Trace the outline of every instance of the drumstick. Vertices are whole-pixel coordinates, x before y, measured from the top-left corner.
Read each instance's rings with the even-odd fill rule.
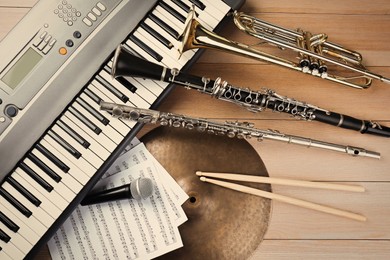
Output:
[[[275,184],[293,186],[304,187],[325,189],[345,191],[358,192],[364,192],[365,188],[361,186],[357,185],[349,185],[329,183],[308,181],[296,180],[277,178],[265,177],[261,176],[245,175],[239,174],[223,173],[205,172],[197,171],[195,175],[202,176],[211,177],[221,179],[240,181],[262,183]]]
[[[310,202],[281,195],[249,187],[232,183],[211,179],[210,179],[203,176],[199,178],[201,181],[210,183],[230,189],[270,199],[283,202],[294,205],[327,213],[360,221],[367,221],[365,216],[350,212]]]

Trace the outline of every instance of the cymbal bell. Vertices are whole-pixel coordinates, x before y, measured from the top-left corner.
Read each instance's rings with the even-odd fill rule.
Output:
[[[250,175],[268,176],[267,170],[258,154],[246,140],[232,139],[225,136],[217,136],[179,128],[159,127],[152,130],[141,138],[147,148],[171,175],[189,196],[189,199],[182,205],[189,220],[179,227],[184,246],[181,248],[160,257],[159,259],[247,259],[260,244],[266,232],[270,218],[271,206],[271,200],[234,191],[213,185],[201,182],[195,172],[199,170],[204,171],[243,173]],[[271,186],[267,184],[245,183],[245,185],[259,189],[271,191]]]

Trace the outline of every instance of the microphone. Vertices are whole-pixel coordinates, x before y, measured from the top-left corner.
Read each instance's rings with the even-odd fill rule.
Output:
[[[129,199],[133,199],[138,200],[145,199],[152,195],[153,191],[153,184],[151,179],[147,178],[139,178],[129,184],[125,184],[125,185],[89,194],[85,197],[81,203],[83,206],[100,203],[107,202],[115,200]]]

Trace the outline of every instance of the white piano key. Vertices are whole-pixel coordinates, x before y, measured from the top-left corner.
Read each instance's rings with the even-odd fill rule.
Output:
[[[54,218],[50,216],[47,212],[43,211],[41,207],[38,207],[34,205],[29,201],[20,193],[12,186],[8,183],[7,182],[2,185],[2,187],[24,206],[29,210],[31,211],[33,216],[46,227],[49,228],[54,221]]]
[[[83,185],[70,174],[69,173],[65,173],[55,165],[45,156],[40,152],[38,150],[34,149],[31,153],[32,153],[36,156],[49,167],[55,172],[62,178],[61,181],[62,182],[70,189],[75,193],[77,194],[83,187]],[[84,173],[80,173],[80,175],[82,174]]]
[[[49,193],[57,193],[63,198],[63,202],[61,203],[68,204],[73,200],[76,194],[74,193],[60,181],[58,183],[52,179],[43,171],[36,165],[30,160],[26,158],[24,161],[24,163],[40,176],[53,187],[53,190]],[[60,203],[59,201],[55,203]]]
[[[0,204],[4,206],[6,208],[13,214],[17,216],[22,221],[32,229],[38,236],[42,236],[47,230],[47,228],[32,215],[28,218],[18,211],[15,207],[2,197],[0,197]]]
[[[136,94],[134,93],[130,93],[132,94],[129,98],[133,104],[135,104],[137,107],[148,108],[150,107],[150,103],[149,103],[140,97]],[[112,85],[118,89],[118,90],[122,91],[126,88],[116,80],[113,80],[109,74],[105,71],[103,71],[99,74]]]
[[[108,125],[106,126],[99,121],[91,114],[80,105],[76,103],[75,102],[72,106],[75,108],[82,114],[97,126],[102,130],[102,133],[100,133],[105,135],[115,143],[118,144],[123,140],[123,136],[121,135],[114,129],[110,126]]]
[[[208,0],[206,4],[206,2],[202,2],[206,5],[206,8],[213,8],[213,10],[217,12],[218,10],[221,13],[227,14],[230,11],[231,7],[222,1],[218,1]],[[223,18],[219,19],[222,20],[222,19]]]
[[[88,141],[90,145],[88,149],[89,149],[93,152],[103,160],[105,160],[111,155],[109,154],[113,151],[110,151],[103,145],[94,138],[88,135],[88,133],[82,128],[67,117],[65,116],[61,118],[61,120],[74,130],[81,135]]]
[[[5,242],[0,240],[0,246],[2,249],[2,251],[6,252],[7,255],[12,256],[12,259],[23,259],[25,255],[25,254],[12,243],[11,242],[5,243]]]
[[[30,227],[28,223],[28,218],[26,218],[18,213],[17,215],[4,206],[4,205],[0,204],[0,211],[2,212],[9,218],[17,225],[19,226],[18,234],[19,234],[26,239],[29,243],[33,245],[37,243],[39,240],[41,236],[40,236],[31,228]],[[23,218],[20,217],[22,216]]]
[[[0,259],[5,260],[14,260],[6,253],[8,252],[3,251],[5,250],[3,248],[0,252]]]
[[[91,164],[94,168],[98,169],[103,164],[103,160],[100,158],[98,156],[88,149],[84,147],[70,136],[62,129],[57,125],[54,125],[51,130],[55,132],[60,136],[68,143],[78,151],[81,153],[83,158]]]
[[[14,172],[12,175],[17,181],[31,192],[42,202],[39,206],[40,207],[48,213],[54,218],[58,218],[58,217],[62,212],[65,208],[61,208],[56,204],[52,202],[48,197],[51,194],[46,192],[47,197],[43,194],[38,190],[30,183],[23,178],[18,172]]]
[[[16,246],[19,250],[26,254],[27,253],[30,251],[33,246],[34,245],[29,242],[22,236],[17,232],[14,232],[2,223],[0,221],[0,229],[4,231],[7,235],[11,237],[11,240],[7,243],[11,243],[10,242]]]
[[[95,168],[83,158],[81,157],[78,159],[76,158],[67,151],[59,144],[54,139],[47,135],[46,135],[43,140],[42,139],[41,143],[45,143],[43,141],[45,141],[50,144],[53,148],[61,153],[64,159],[65,158],[71,162],[79,168],[83,169],[86,174],[90,177],[95,173],[96,173],[96,168]]]
[[[157,13],[160,15],[157,15],[160,19],[164,21],[168,24],[175,30],[179,33],[179,36],[182,33],[184,28],[184,24],[175,17],[173,16],[168,12],[160,6],[156,6],[153,13],[155,14]]]
[[[120,121],[118,120],[112,120],[116,118],[114,118],[100,110],[100,106],[96,103],[88,96],[84,93],[79,96],[84,100],[92,107],[97,111],[98,111],[110,121],[109,124],[109,125],[117,131],[123,136],[125,136],[129,133],[130,129],[129,127]],[[126,94],[128,93],[123,93]]]
[[[92,139],[96,140],[96,142],[100,143],[104,148],[110,152],[114,151],[115,147],[116,149],[117,144],[115,143],[105,135],[101,132],[99,135],[95,133],[89,128],[84,125],[79,119],[69,112],[66,112],[64,115],[70,120],[84,130]],[[84,170],[90,177],[93,171],[90,167],[82,170]]]

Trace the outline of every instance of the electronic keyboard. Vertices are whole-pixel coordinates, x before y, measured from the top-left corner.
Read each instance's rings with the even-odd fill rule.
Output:
[[[120,78],[115,80],[110,76],[113,52],[121,42],[134,54],[154,62],[184,70],[194,63],[201,53],[194,50],[187,52],[178,59],[179,38],[188,11],[193,4],[200,20],[209,30],[215,30],[230,11],[241,6],[245,0],[147,0],[101,0],[97,1],[65,0],[58,1],[40,0],[0,43],[0,259],[30,259],[51,237],[141,128],[142,125],[107,117],[99,111],[99,104],[101,100],[146,108],[155,108],[170,91],[171,86],[162,82],[131,78]]]

